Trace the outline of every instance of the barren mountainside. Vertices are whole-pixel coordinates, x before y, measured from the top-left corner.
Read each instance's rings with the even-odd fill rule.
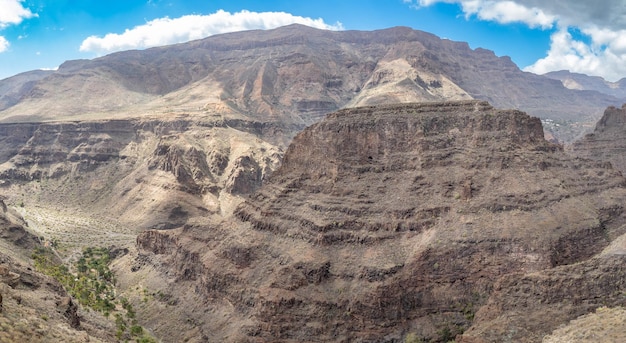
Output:
[[[230,213],[242,194],[248,194],[260,186],[263,179],[279,165],[286,133],[294,131],[294,127],[286,125],[235,120],[216,121],[196,120],[185,117],[174,117],[167,120],[114,120],[71,122],[0,124],[0,176],[2,189],[13,202],[60,210],[69,208],[103,216],[126,226],[126,231],[132,233],[144,228],[172,228],[183,224],[191,217]]]
[[[500,108],[518,108],[541,118],[578,122],[594,122],[605,107],[622,103],[617,98],[593,91],[570,90],[556,80],[523,72],[507,57],[498,57],[488,50],[471,48],[465,43],[441,39],[431,34],[402,27],[373,31],[325,31],[298,25],[264,31],[250,31],[218,35],[187,43],[138,51],[119,52],[92,60],[70,61],[62,65],[57,71],[34,83],[30,81],[1,108],[0,119],[5,122],[27,121],[123,118],[142,116],[157,116],[185,113],[189,115],[248,118],[260,121],[280,121],[284,123],[311,124],[328,112],[347,107],[403,102],[480,99],[486,100]],[[0,81],[0,88],[16,84],[16,77]]]
[[[570,150],[573,155],[602,161],[608,161],[617,169],[626,175],[626,105],[618,108],[612,106],[606,109],[602,117],[596,125],[595,130],[572,144]]]
[[[572,73],[568,71],[557,71],[544,74],[544,76],[561,81],[566,88],[578,90],[590,90],[610,95],[622,100],[626,100],[626,79],[622,79],[616,82],[607,81],[601,77],[596,76],[592,76],[576,73]]]
[[[117,316],[131,303],[137,316],[131,321],[164,342],[450,342],[532,342],[565,340],[586,325],[594,330],[619,318],[626,303],[626,231],[623,126],[626,117],[617,94],[584,87],[580,91],[552,78],[522,72],[508,57],[405,27],[373,31],[326,31],[295,25],[272,30],[237,32],[171,46],[116,53],[91,60],[67,61],[55,71],[35,71],[0,80],[0,292],[5,305],[0,317],[0,341],[116,341]],[[55,244],[49,255],[73,274],[86,247],[104,248],[113,273],[118,308],[107,315],[81,306],[57,281],[36,271],[33,253],[45,242]],[[567,143],[590,127],[609,105],[596,130],[566,149],[544,137]],[[604,330],[618,342],[626,340],[617,330]],[[93,270],[99,285],[101,272]]]
[[[601,306],[624,306],[624,244],[608,247],[625,233],[623,204],[626,194],[624,177],[606,163],[570,158],[558,146],[544,141],[540,121],[518,111],[498,111],[486,103],[473,101],[368,107],[338,111],[298,134],[286,152],[283,164],[257,192],[237,208],[235,217],[218,224],[189,223],[182,229],[170,231],[146,231],[137,238],[139,253],[126,261],[147,284],[157,288],[179,307],[160,306],[159,310],[176,310],[164,325],[155,318],[150,321],[164,333],[180,326],[180,334],[168,336],[167,340],[284,342],[313,341],[399,342],[408,337],[440,342],[454,338],[466,342],[538,342],[558,327]],[[176,322],[176,318],[193,318],[193,324]]]

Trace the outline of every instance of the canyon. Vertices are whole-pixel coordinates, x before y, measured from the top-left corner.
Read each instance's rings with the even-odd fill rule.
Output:
[[[56,71],[26,73],[0,81],[0,195],[3,199],[2,248],[4,308],[21,315],[31,325],[6,334],[17,339],[36,326],[40,341],[75,336],[92,341],[116,341],[112,320],[76,304],[59,283],[30,267],[32,250],[54,243],[59,263],[73,265],[86,247],[110,248],[117,291],[134,305],[139,323],[161,342],[410,342],[503,342],[557,342],[572,333],[570,323],[584,323],[617,342],[625,337],[599,328],[621,316],[625,301],[625,188],[622,135],[626,116],[621,93],[597,87],[572,87],[562,74],[546,77],[522,72],[506,57],[404,27],[368,32],[329,32],[296,25],[273,30],[232,33],[172,46],[117,53],[92,60],[68,61]],[[57,322],[64,332],[44,330]],[[32,314],[45,308],[45,320]]]

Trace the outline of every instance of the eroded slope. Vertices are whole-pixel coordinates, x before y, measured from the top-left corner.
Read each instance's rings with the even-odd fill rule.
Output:
[[[620,108],[612,106],[606,109],[602,117],[597,123],[594,131],[572,144],[571,151],[573,155],[612,163],[614,167],[621,171],[622,173],[626,173],[626,138],[626,104]]]
[[[215,224],[192,221],[182,229],[168,232],[148,231],[138,236],[139,255],[120,262],[119,268],[129,268],[127,287],[140,279],[144,285],[161,291],[167,300],[142,308],[147,314],[173,310],[166,323],[155,316],[145,324],[163,334],[178,326],[180,333],[159,336],[172,341],[183,339],[263,342],[334,341],[395,342],[410,336],[444,342],[470,328],[465,339],[502,341],[513,330],[518,340],[536,342],[560,325],[602,305],[621,305],[624,285],[610,281],[624,274],[624,265],[615,254],[590,259],[625,232],[623,208],[626,191],[621,174],[604,163],[570,158],[559,147],[544,140],[540,121],[521,112],[496,110],[485,102],[464,102],[411,104],[341,110],[297,135],[286,153],[282,166],[261,189],[235,211],[236,219]],[[492,307],[537,313],[537,322],[507,322],[507,331],[480,332]],[[552,317],[539,304],[516,297],[501,303],[502,292],[514,292],[513,283],[526,280],[538,299],[549,298],[553,304],[574,309]],[[567,296],[578,300],[573,302],[532,280],[534,275],[550,275],[554,284],[565,283],[594,265],[601,277],[587,276],[584,289],[569,286]],[[188,318],[184,324],[175,318]]]
[[[11,210],[0,199],[0,342],[114,342],[114,326],[101,316],[84,312],[55,279],[34,270],[30,257],[34,249],[41,246],[39,239],[24,227],[25,222],[17,213]]]
[[[77,122],[0,124],[2,147],[0,151],[0,190],[10,204],[17,207],[40,235],[76,246],[95,245],[107,247],[112,244],[118,246],[132,245],[136,232],[148,228],[174,228],[197,216],[229,215],[241,200],[241,195],[252,192],[260,186],[262,181],[280,162],[284,137],[295,131],[293,127],[234,120],[230,121],[203,120],[177,117],[168,120],[112,120]]]

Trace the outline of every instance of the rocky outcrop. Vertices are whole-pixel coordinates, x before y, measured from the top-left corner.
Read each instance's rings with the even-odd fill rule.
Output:
[[[0,238],[18,249],[29,252],[40,244],[39,239],[25,228],[26,223],[15,211],[8,208],[2,199],[0,202]]]
[[[514,342],[541,342],[542,338],[571,320],[590,313],[601,307],[626,307],[626,300],[623,295],[626,280],[625,255],[612,255],[587,260],[575,265],[569,265],[530,274],[513,274],[505,276],[495,284],[493,293],[487,304],[476,313],[474,324],[463,336],[462,342],[502,342],[504,337]]]
[[[232,204],[241,201],[240,197],[257,189],[265,178],[279,166],[282,155],[282,138],[273,136],[278,130],[289,136],[297,129],[289,125],[261,123],[242,120],[198,120],[187,118],[173,118],[169,120],[111,120],[72,122],[0,124],[0,185],[13,203],[33,202],[38,198],[43,206],[49,206],[48,201],[59,206],[71,207],[77,206],[84,210],[115,216],[137,228],[171,228],[181,226],[190,218],[215,213],[228,213]],[[15,197],[21,193],[30,193],[29,199]],[[233,197],[223,201],[223,194]],[[147,199],[146,192],[153,194]]]
[[[255,194],[237,208],[236,219],[209,226],[195,223],[178,232],[147,232],[139,236],[140,258],[162,269],[160,278],[171,278],[173,271],[182,271],[187,256],[194,256],[195,268],[178,286],[193,290],[193,297],[173,286],[164,287],[167,294],[178,294],[179,304],[194,298],[182,315],[196,318],[196,324],[182,324],[186,331],[195,330],[212,339],[224,341],[331,341],[398,342],[409,336],[443,343],[466,331],[459,339],[503,341],[511,330],[528,333],[528,342],[535,342],[564,323],[600,306],[604,301],[618,306],[623,285],[617,281],[625,270],[618,257],[597,260],[593,258],[626,231],[623,202],[626,198],[625,178],[605,163],[571,158],[559,146],[545,141],[539,120],[518,111],[493,109],[488,103],[473,101],[368,107],[338,111],[298,134],[285,154],[283,164]],[[543,322],[507,320],[507,330],[488,332],[480,328],[493,322],[491,314],[538,313]],[[559,316],[547,316],[545,302],[567,310]],[[537,299],[525,300],[530,292]]]
[[[581,139],[573,143],[571,147],[571,152],[573,155],[596,160],[609,162],[626,176],[626,158],[624,153],[626,149],[626,104],[620,108],[617,108],[612,106],[606,109],[603,116],[598,122],[593,133],[588,134]]]

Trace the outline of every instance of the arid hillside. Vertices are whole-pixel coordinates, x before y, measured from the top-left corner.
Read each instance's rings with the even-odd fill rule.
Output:
[[[70,342],[74,343],[85,342],[114,342],[114,329],[104,317],[86,313],[78,307],[76,303],[56,280],[35,270],[32,266],[31,255],[35,249],[42,247],[40,240],[26,229],[24,220],[14,211],[7,207],[5,203],[0,200],[0,342]]]
[[[444,343],[456,337],[461,342],[538,342],[563,324],[603,306],[617,307],[626,305],[624,251],[626,183],[621,174],[606,163],[570,158],[560,147],[544,140],[540,121],[522,112],[497,110],[484,102],[462,102],[377,106],[338,111],[298,134],[285,154],[283,164],[257,192],[237,208],[235,217],[216,224],[196,222],[174,231],[146,231],[138,236],[138,254],[125,256],[118,266],[132,269],[125,282],[135,279],[163,294],[166,301],[142,308],[148,315],[146,325],[155,329],[165,341],[300,342],[397,342],[408,339]],[[162,313],[172,313],[164,323]]]
[[[565,141],[570,139],[596,120],[607,106],[620,104],[623,100],[595,91],[568,89],[558,80],[523,72],[507,57],[496,57],[493,52],[483,49],[472,49],[465,43],[441,39],[431,34],[402,27],[369,32],[363,31],[330,32],[297,25],[272,30],[241,32],[214,36],[193,42],[139,51],[120,52],[92,60],[68,61],[52,74],[28,73],[0,81],[0,89],[6,89],[0,108],[0,120],[7,122],[107,119],[181,114],[232,119],[239,118],[265,122],[270,121],[309,126],[327,113],[340,108],[402,102],[479,99],[486,100],[500,108],[513,108],[523,110],[534,116],[562,123],[554,133]]]

